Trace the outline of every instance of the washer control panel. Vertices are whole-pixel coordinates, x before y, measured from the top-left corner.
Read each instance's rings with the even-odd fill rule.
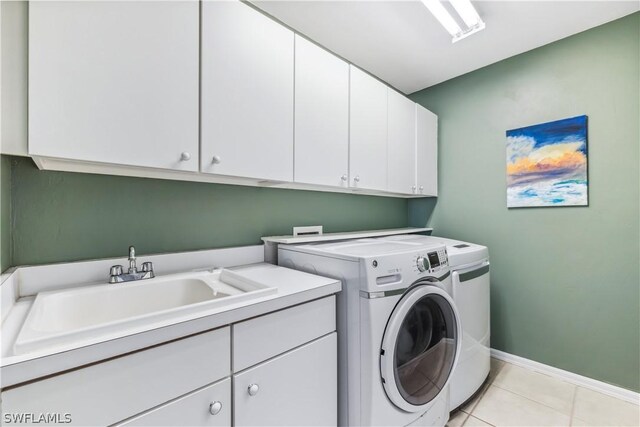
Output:
[[[437,251],[429,252],[423,255],[424,254],[419,255],[416,260],[416,266],[420,272],[425,272],[434,273],[448,267],[448,262],[447,258],[446,249],[442,249]]]

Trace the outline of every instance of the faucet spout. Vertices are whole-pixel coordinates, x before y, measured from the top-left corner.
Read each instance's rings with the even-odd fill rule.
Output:
[[[129,267],[128,271],[131,275],[132,274],[137,272],[136,260],[135,251],[135,247],[130,245],[129,250],[129,257],[128,259],[129,263]]]

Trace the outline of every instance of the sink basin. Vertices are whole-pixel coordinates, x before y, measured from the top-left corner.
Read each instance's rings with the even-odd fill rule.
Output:
[[[22,354],[49,347],[72,344],[86,339],[117,332],[125,328],[145,325],[183,315],[194,314],[220,308],[249,299],[260,297],[276,292],[277,288],[267,287],[228,270],[223,269],[206,272],[174,274],[145,280],[115,284],[88,285],[72,289],[39,293],[35,299],[14,345],[15,354]]]

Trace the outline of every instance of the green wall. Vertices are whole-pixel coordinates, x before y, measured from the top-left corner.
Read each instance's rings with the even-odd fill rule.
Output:
[[[410,225],[432,225],[437,235],[480,243],[489,246],[492,262],[492,347],[563,369],[638,391],[640,387],[640,315],[639,229],[640,63],[640,13],[636,14],[506,60],[413,94],[412,98],[439,115],[439,197],[435,208],[426,200],[410,201],[409,206]],[[571,207],[506,209],[505,130],[582,114],[588,114],[589,207]]]
[[[257,244],[261,243],[260,236],[290,234],[294,225],[323,225],[326,232],[334,232],[381,228],[405,227],[407,223],[407,199],[333,193],[226,185],[60,172],[39,171],[29,158],[11,157],[12,257],[8,265],[3,258],[3,269],[10,265],[36,264],[126,255],[128,245],[134,244],[140,254],[144,254]],[[2,215],[3,228],[9,222]],[[3,176],[3,188],[7,179]]]
[[[11,231],[10,212],[10,191],[11,187],[10,172],[10,158],[2,155],[0,158],[0,272],[4,270],[11,265],[10,240]]]

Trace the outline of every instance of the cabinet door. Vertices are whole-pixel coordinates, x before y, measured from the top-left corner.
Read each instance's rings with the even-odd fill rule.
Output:
[[[201,57],[202,65],[201,88],[201,172],[288,182],[293,181],[293,139],[294,33],[249,6],[238,1],[205,1],[202,5],[202,36]]]
[[[296,182],[333,186],[348,186],[349,102],[349,65],[339,58],[301,37],[296,35],[295,48],[295,152],[294,177]]]
[[[71,414],[71,426],[98,426],[110,425],[155,407],[175,398],[229,376],[231,365],[230,327],[219,329],[178,340],[81,368],[4,390],[0,396],[3,412],[16,414],[57,412]]]
[[[378,190],[386,191],[387,183],[387,86],[352,65],[350,71],[350,142],[349,157],[350,169],[350,187]]]
[[[417,193],[430,196],[437,196],[438,192],[437,187],[438,174],[437,167],[437,159],[438,119],[436,115],[418,104],[416,104],[416,149],[417,161],[416,165],[417,169]]]
[[[126,426],[130,427],[141,426],[231,426],[231,380],[228,378],[217,383],[193,392],[143,414],[117,425],[117,427]]]
[[[157,1],[141,2],[81,1],[75,2],[39,1],[29,3],[29,154],[86,161],[193,171],[198,169],[198,126],[199,6],[197,1],[173,2]]]
[[[416,185],[416,122],[415,103],[392,89],[388,87],[388,145],[387,149],[388,171],[388,191],[398,193],[411,194],[415,193]]]
[[[234,376],[234,420],[236,426],[335,426],[337,422],[337,359],[336,332],[263,363]]]
[[[233,325],[233,364],[234,370],[239,371],[264,361],[336,330],[336,306],[335,296],[330,296],[313,301],[240,322]]]

